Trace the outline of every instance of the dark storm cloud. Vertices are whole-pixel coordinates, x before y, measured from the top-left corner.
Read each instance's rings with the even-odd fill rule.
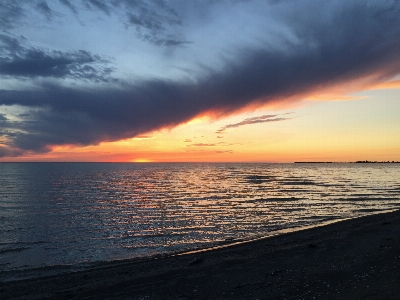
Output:
[[[46,151],[49,145],[65,144],[86,145],[132,137],[164,127],[173,127],[196,116],[210,111],[229,114],[249,105],[263,105],[271,101],[278,101],[296,95],[301,96],[314,90],[363,78],[372,74],[383,80],[400,73],[400,3],[372,6],[366,1],[336,1],[334,5],[326,2],[298,1],[305,7],[293,7],[282,12],[282,18],[296,36],[285,41],[285,49],[270,47],[252,49],[248,47],[238,54],[235,60],[226,60],[225,67],[195,82],[176,82],[164,80],[151,80],[109,88],[86,90],[46,84],[35,90],[23,91],[0,91],[0,106],[17,104],[29,108],[40,108],[30,111],[31,123],[19,123],[19,134],[11,138],[10,149]],[[61,58],[77,61],[79,67],[94,55],[75,53],[60,53]],[[5,42],[7,48],[12,49],[19,43]],[[32,74],[51,71],[45,68],[41,71],[33,69]],[[56,54],[41,53],[57,59]],[[246,120],[248,124],[258,120]],[[298,2],[284,2],[294,5]]]
[[[36,120],[25,129],[30,132],[22,134],[14,139],[14,144],[20,148],[41,151],[49,144],[79,144],[84,145],[136,136],[140,134],[165,125],[174,126],[185,120],[198,111],[195,103],[188,104],[187,108],[181,108],[185,103],[185,94],[180,84],[175,84],[158,81],[154,81],[125,89],[103,90],[99,89],[87,91],[76,90],[69,88],[63,88],[53,85],[44,86],[41,91],[0,91],[0,105],[6,105],[19,104],[23,106],[40,107],[44,109],[30,113],[30,119]],[[187,85],[188,89],[193,88]]]
[[[108,61],[99,56],[83,50],[71,52],[53,51],[46,51],[39,48],[24,46],[17,38],[4,34],[0,34],[0,76],[25,77],[39,77],[68,78],[86,80],[97,82],[105,82],[112,81],[110,74],[113,68],[107,67]]]
[[[232,128],[236,128],[241,126],[255,124],[259,123],[274,122],[281,121],[289,119],[287,118],[278,117],[278,115],[262,115],[262,116],[247,118],[244,120],[240,122],[226,125],[215,132],[217,133],[221,133],[225,132],[225,130]]]

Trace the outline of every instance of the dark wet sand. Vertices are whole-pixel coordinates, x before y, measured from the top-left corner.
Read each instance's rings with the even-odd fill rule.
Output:
[[[127,261],[116,264],[109,264],[99,269],[39,279],[0,283],[0,299],[185,299],[364,299],[400,299],[400,211],[382,214],[337,223],[321,227],[283,235],[198,254],[169,257],[144,261]]]

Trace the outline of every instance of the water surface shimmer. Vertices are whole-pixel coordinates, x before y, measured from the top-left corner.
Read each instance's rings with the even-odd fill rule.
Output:
[[[86,264],[184,251],[268,235],[278,230],[318,224],[330,220],[350,218],[400,207],[400,166],[396,164],[228,164],[180,163],[150,164],[116,163],[0,163],[0,280],[7,280],[22,270],[26,277],[29,271],[46,269],[61,270]]]

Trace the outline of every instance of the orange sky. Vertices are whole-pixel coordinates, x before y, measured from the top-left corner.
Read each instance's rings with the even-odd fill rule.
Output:
[[[25,155],[21,157],[2,158],[2,161],[98,161],[121,162],[282,162],[305,161],[336,161],[340,162],[357,160],[400,161],[400,98],[399,81],[394,81],[371,88],[367,91],[345,95],[324,93],[319,96],[307,97],[311,100],[298,101],[281,107],[272,105],[258,110],[249,111],[219,119],[204,117],[198,118],[174,128],[153,132],[134,138],[116,142],[102,143],[96,146],[79,147],[75,146],[55,146],[50,153]],[[275,115],[285,120],[240,125],[226,129],[221,134],[221,129],[230,124],[238,124],[249,118],[258,118],[267,115]]]

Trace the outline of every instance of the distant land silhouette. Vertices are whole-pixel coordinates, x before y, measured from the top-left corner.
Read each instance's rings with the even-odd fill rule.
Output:
[[[400,163],[400,161],[371,161],[366,160],[362,161],[348,162],[293,162],[296,163],[304,163],[308,164],[315,163]]]
[[[370,161],[366,160],[364,161],[357,161],[354,163],[400,163],[399,161],[379,161],[381,162],[377,161]]]

